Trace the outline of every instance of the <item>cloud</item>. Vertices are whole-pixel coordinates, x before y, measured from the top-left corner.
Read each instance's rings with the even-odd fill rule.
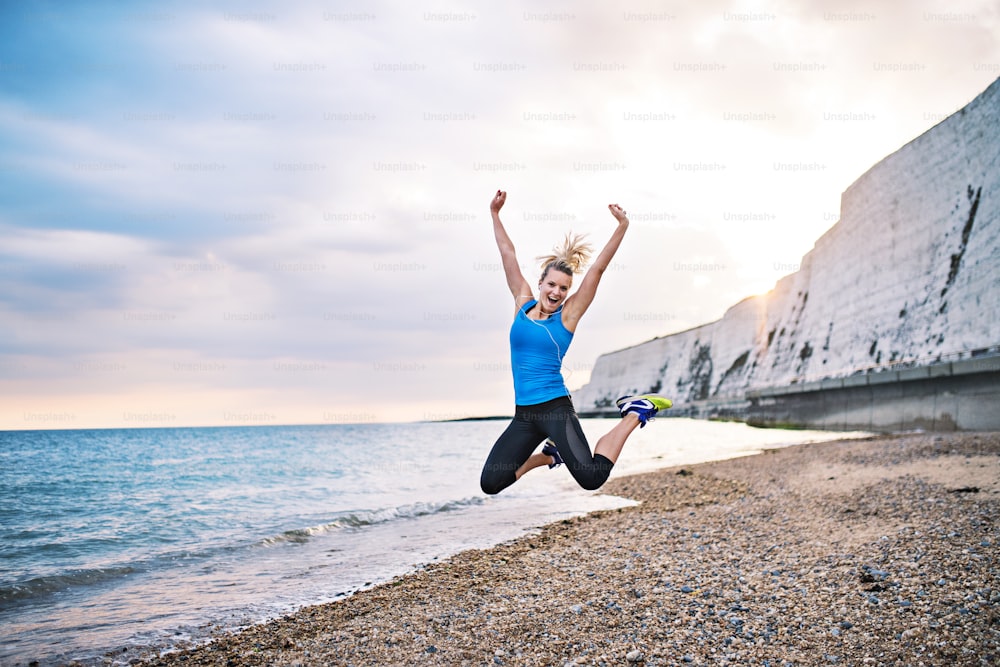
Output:
[[[995,77],[997,11],[987,3],[970,1],[944,13],[925,5],[782,3],[755,6],[721,2],[671,8],[657,2],[513,4],[470,8],[304,2],[278,8],[269,4],[33,6],[5,17],[0,55],[0,201],[0,316],[11,325],[0,338],[0,390],[10,408],[0,414],[0,427],[52,425],[24,414],[75,414],[75,425],[147,425],[148,420],[123,419],[127,411],[152,415],[153,425],[345,420],[346,415],[390,420],[509,411],[510,383],[506,331],[512,310],[492,236],[487,202],[497,187],[510,191],[504,218],[529,282],[535,281],[534,259],[572,227],[601,246],[614,227],[606,204],[622,203],[633,217],[629,232],[566,361],[569,386],[585,383],[597,354],[712,320],[743,296],[768,290],[836,220],[840,193],[869,166],[972,98]]]

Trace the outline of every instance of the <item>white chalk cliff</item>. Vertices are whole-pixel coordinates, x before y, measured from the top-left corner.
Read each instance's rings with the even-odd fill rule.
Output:
[[[652,391],[674,398],[676,407],[741,401],[749,390],[842,377],[884,369],[925,365],[1000,351],[1000,78],[971,103],[873,166],[842,194],[840,220],[816,242],[795,273],[781,279],[768,294],[745,299],[730,308],[720,320],[602,355],[596,362],[589,383],[573,394],[576,407],[583,413],[603,412],[622,394]]]

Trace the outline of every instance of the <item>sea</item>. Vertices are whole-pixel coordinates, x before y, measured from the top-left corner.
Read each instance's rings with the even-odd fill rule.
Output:
[[[538,468],[496,497],[483,494],[478,484],[481,465],[506,422],[488,420],[434,423],[28,431],[0,431],[0,665],[60,665],[74,660],[84,665],[118,665],[205,642],[212,636],[284,615],[304,606],[335,601],[468,549],[486,548],[530,533],[549,523],[595,511],[635,504],[629,499],[579,489],[565,468]],[[758,429],[737,423],[661,418],[632,434],[612,476],[759,453],[764,449],[868,434]],[[611,420],[586,419],[581,422],[592,444],[614,424]]]

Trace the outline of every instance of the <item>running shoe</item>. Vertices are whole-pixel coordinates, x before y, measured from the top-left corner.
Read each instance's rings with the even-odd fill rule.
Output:
[[[554,461],[553,463],[549,464],[549,469],[554,468],[564,463],[563,459],[562,459],[554,442],[550,438],[542,449],[542,454],[553,457]]]
[[[664,409],[668,409],[673,405],[671,400],[661,396],[650,394],[626,396],[617,399],[616,404],[623,418],[627,413],[635,413],[638,417],[640,421],[640,428],[643,428],[647,422],[653,419],[659,410]]]

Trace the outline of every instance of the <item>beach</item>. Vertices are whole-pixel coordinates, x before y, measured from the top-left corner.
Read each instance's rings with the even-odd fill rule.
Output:
[[[636,505],[556,522],[524,537],[484,550],[469,550],[335,602],[305,608],[269,622],[216,636],[210,643],[162,655],[108,655],[108,660],[156,665],[621,665],[993,665],[1000,661],[1000,433],[913,433],[786,447],[735,459],[665,469],[632,476],[612,477],[602,491],[638,501]]]

